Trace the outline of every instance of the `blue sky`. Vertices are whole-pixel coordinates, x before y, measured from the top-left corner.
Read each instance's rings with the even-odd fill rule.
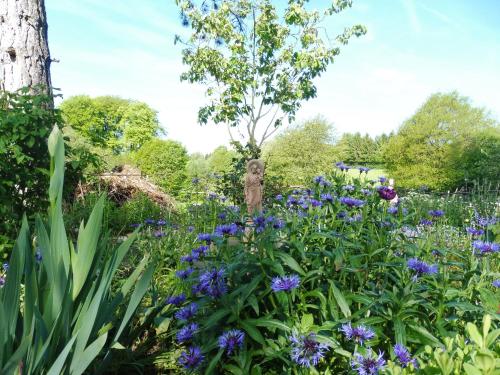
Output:
[[[297,117],[298,122],[321,114],[333,123],[338,134],[357,131],[374,135],[394,130],[418,108],[431,93],[456,90],[471,99],[474,105],[488,108],[496,119],[500,119],[500,0],[354,0],[352,8],[332,18],[325,26],[330,31],[357,23],[365,24],[368,34],[344,47],[334,64],[317,81],[318,97],[304,104]],[[61,61],[52,65],[52,82],[66,98],[76,94],[100,95],[116,95],[146,102],[158,111],[161,123],[167,132],[167,137],[182,142],[190,152],[209,152],[219,145],[229,143],[226,128],[209,125],[201,127],[196,120],[197,110],[205,102],[203,88],[178,80],[183,69],[179,45],[174,46],[174,35],[187,32],[181,25],[174,0],[46,0],[49,29],[49,44],[52,57]],[[327,4],[326,0],[311,0],[309,4],[320,9]]]

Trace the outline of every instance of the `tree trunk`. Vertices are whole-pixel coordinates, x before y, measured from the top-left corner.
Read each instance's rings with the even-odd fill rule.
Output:
[[[0,0],[0,90],[14,91],[23,87],[28,87],[32,88],[37,85],[43,85],[51,95],[50,64],[51,60],[48,45],[47,30],[48,28],[44,0]]]

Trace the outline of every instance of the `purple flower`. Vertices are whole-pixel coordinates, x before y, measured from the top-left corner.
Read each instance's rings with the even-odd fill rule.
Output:
[[[176,318],[180,320],[186,321],[193,318],[196,314],[198,310],[198,306],[196,303],[192,303],[180,309],[175,315]]]
[[[200,181],[200,179],[195,177],[194,179],[193,177],[191,181],[193,185],[195,185],[199,183]]]
[[[406,347],[400,344],[396,344],[393,349],[397,359],[400,363],[403,368],[406,368],[411,363],[416,369],[417,365],[416,359],[412,358],[411,355]]]
[[[485,233],[483,229],[478,229],[471,227],[467,227],[466,229],[467,233],[468,233],[472,236],[479,236]]]
[[[200,348],[198,347],[190,347],[187,351],[183,351],[178,361],[184,368],[191,370],[197,368],[202,363],[204,359],[204,355],[202,353]]]
[[[337,213],[336,217],[340,219],[342,219],[346,217],[347,215],[348,214],[344,211],[341,211]]]
[[[364,188],[360,190],[362,193],[363,194],[366,196],[368,196],[372,195],[372,191],[368,189]]]
[[[284,227],[285,226],[285,222],[281,219],[276,219],[274,223],[273,224],[273,228],[276,229],[280,229]]]
[[[202,245],[192,250],[191,255],[194,257],[192,258],[198,259],[203,256],[207,255],[208,251],[209,251],[209,247],[205,245]]]
[[[219,338],[218,341],[219,348],[226,350],[228,355],[232,354],[236,347],[242,348],[245,336],[244,332],[240,330],[236,329],[232,329],[223,333]]]
[[[194,231],[195,227],[191,225],[187,227],[187,231],[190,233]]]
[[[491,218],[485,217],[481,217],[476,211],[475,214],[475,219],[477,224],[482,227],[487,227],[487,226],[496,224],[497,220],[497,218],[495,217],[489,217]]]
[[[444,211],[442,210],[429,210],[428,213],[430,216],[435,217],[442,217],[444,215]]]
[[[227,288],[226,281],[224,275],[225,270],[222,268],[218,269],[214,268],[211,270],[207,271],[200,275],[198,284],[195,286],[194,291],[206,294],[214,298],[218,298],[227,292]]]
[[[489,242],[477,240],[473,242],[473,247],[478,250],[479,250],[481,255],[498,252],[500,248],[500,245],[496,243],[492,242]]]
[[[329,193],[325,193],[320,195],[320,199],[324,201],[333,202],[333,196]]]
[[[182,294],[175,296],[170,296],[166,301],[167,304],[171,304],[176,306],[180,306],[186,300],[186,296],[182,293]]]
[[[358,199],[350,197],[341,197],[340,200],[341,203],[346,205],[349,207],[360,207],[364,205],[365,203],[365,201]]]
[[[192,268],[186,268],[188,269],[176,271],[176,276],[181,279],[184,280],[188,278],[194,271]]]
[[[205,243],[210,244],[212,241],[212,235],[208,233],[199,233],[197,236],[197,240],[201,242],[207,242]]]
[[[214,200],[218,198],[218,195],[216,193],[210,192],[209,192],[207,197],[209,201],[210,200]]]
[[[389,208],[388,206],[387,212],[390,214],[394,214],[398,213],[398,207],[396,206],[390,206]]]
[[[5,284],[5,278],[4,276],[0,276],[0,287],[3,287]]]
[[[219,218],[217,219],[224,220],[225,220],[227,216],[228,215],[224,212],[220,212],[222,213],[219,213],[217,217]]]
[[[388,180],[387,179],[385,176],[379,176],[378,179],[379,182],[383,184],[384,183]]]
[[[361,175],[362,172],[363,174],[363,172],[367,174],[368,172],[369,170],[370,172],[370,168],[361,166],[359,167],[358,168],[358,169]]]
[[[351,366],[353,370],[357,371],[358,375],[377,375],[384,367],[386,363],[385,359],[383,357],[384,353],[379,351],[378,357],[370,348],[366,352],[365,356],[364,356],[357,352],[353,354],[353,358],[351,360]]]
[[[153,219],[149,218],[145,220],[145,224],[150,225],[152,225],[156,223],[157,222]]]
[[[334,164],[342,171],[347,171],[352,167],[350,167],[346,165],[342,162],[338,162]]]
[[[218,225],[215,230],[215,235],[219,236],[223,236],[227,235],[232,236],[236,235],[239,231],[239,230],[238,226],[234,223],[230,223],[232,224],[228,224]]]
[[[347,217],[345,218],[346,222],[351,223],[357,222],[361,222],[363,219],[362,215],[360,214],[356,214],[350,217]]]
[[[181,262],[193,263],[196,260],[198,260],[198,258],[193,256],[194,255],[185,255],[187,256],[182,256],[180,259]]]
[[[434,223],[430,220],[426,219],[421,219],[419,222],[420,225],[426,226],[430,226]]]
[[[141,224],[137,223],[133,223],[129,225],[130,227],[135,228],[139,227]]]
[[[304,367],[308,368],[312,366],[316,366],[319,362],[324,356],[326,351],[329,349],[327,345],[323,343],[318,342],[314,333],[310,333],[306,335],[298,336],[294,334],[290,337],[291,345],[291,357],[294,362]]]
[[[161,230],[158,230],[153,233],[154,237],[158,238],[162,238],[162,237],[166,236],[166,233]]]
[[[497,288],[500,288],[500,279],[496,279],[498,280],[494,280],[492,283],[492,287],[493,286]]]
[[[288,207],[297,205],[298,203],[298,202],[297,198],[296,198],[292,196],[288,196],[287,201],[287,205]]]
[[[6,262],[2,264],[2,267],[5,272],[7,272],[9,268],[9,263]]]
[[[397,194],[395,190],[392,188],[388,186],[379,186],[377,189],[378,192],[380,197],[381,198],[385,200],[391,200],[395,198]]]
[[[314,207],[320,207],[322,206],[322,202],[319,201],[315,199],[311,199],[310,202],[311,206]]]
[[[375,337],[375,334],[373,330],[363,325],[360,325],[356,327],[352,327],[351,323],[347,323],[342,325],[340,330],[348,340],[351,340],[362,345],[363,345],[365,341],[369,340]]]
[[[355,186],[351,185],[345,185],[344,187],[343,185],[343,190],[350,191],[348,192],[353,192],[355,190]]]
[[[425,274],[431,275],[432,274],[437,274],[438,270],[438,266],[436,265],[430,265],[425,262],[420,260],[416,258],[412,258],[407,261],[407,267],[415,272],[414,279],[415,280],[419,277]]]
[[[300,283],[300,279],[298,275],[287,275],[279,277],[274,277],[272,280],[271,285],[271,289],[275,292],[283,291],[287,292],[292,290],[298,287]]]
[[[184,343],[192,340],[196,332],[198,331],[199,327],[197,323],[191,323],[184,327],[178,331],[176,336],[177,342],[182,343]]]
[[[277,194],[279,195],[276,195],[275,199],[278,201],[282,201],[283,199],[283,195],[281,194]]]
[[[314,177],[313,181],[318,184],[322,182],[324,179],[324,177],[322,176],[318,176]]]
[[[159,226],[164,226],[168,223],[164,220],[161,219],[159,220],[155,223]]]
[[[37,263],[38,261],[38,263],[42,261],[42,255],[40,249],[38,248],[35,253],[35,259]]]

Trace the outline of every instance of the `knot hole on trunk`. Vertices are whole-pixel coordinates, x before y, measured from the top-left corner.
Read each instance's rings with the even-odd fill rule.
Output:
[[[11,62],[15,62],[16,60],[16,52],[14,48],[12,47],[8,47],[6,51],[10,58]]]

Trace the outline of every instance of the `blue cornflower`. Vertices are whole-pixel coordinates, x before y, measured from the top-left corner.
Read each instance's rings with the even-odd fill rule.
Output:
[[[386,363],[385,359],[383,357],[384,353],[380,351],[377,357],[370,348],[366,352],[365,356],[357,352],[353,354],[353,358],[351,360],[351,366],[353,370],[357,371],[358,375],[375,375],[379,373],[384,367]]]
[[[337,162],[335,163],[336,167],[337,167],[342,171],[347,171],[351,168],[350,167],[346,165],[342,162]]]
[[[223,236],[228,235],[232,236],[236,235],[239,231],[237,224],[233,223],[229,224],[218,225],[215,229],[215,235],[222,237]]]
[[[200,275],[198,284],[195,286],[194,291],[201,293],[204,293],[214,298],[218,298],[227,292],[227,288],[226,281],[224,275],[225,270],[222,268],[218,269],[214,268],[213,269],[205,272]]]
[[[429,226],[433,225],[433,222],[431,220],[425,219],[421,219],[419,222],[419,224],[425,226]]]
[[[417,365],[416,359],[412,358],[411,355],[406,347],[400,344],[396,344],[393,349],[396,356],[402,367],[405,368],[411,363],[416,369]]]
[[[388,206],[387,212],[390,214],[394,214],[398,213],[398,207],[396,206],[390,206],[389,208]]]
[[[0,274],[0,288],[4,286],[6,281],[4,276],[1,276]]]
[[[444,211],[442,210],[429,210],[428,213],[430,216],[435,217],[442,217],[444,215]]]
[[[180,260],[181,262],[192,263],[196,260],[198,260],[198,257],[194,257],[194,256],[190,254],[191,255],[186,255],[181,257]]]
[[[322,202],[319,201],[315,199],[310,199],[310,203],[312,207],[320,207],[322,206]]]
[[[472,236],[479,236],[485,233],[483,229],[478,229],[471,227],[467,227],[466,229],[467,233],[468,233]]]
[[[167,235],[166,234],[166,233],[161,230],[156,230],[158,231],[154,231],[153,235],[155,235],[153,236],[157,238],[161,238]]]
[[[133,223],[129,225],[130,227],[135,228],[139,227],[141,224],[139,223]]]
[[[209,200],[214,200],[218,198],[218,195],[217,194],[213,192],[209,192],[207,198]]]
[[[175,315],[176,318],[180,320],[186,321],[193,318],[196,314],[198,310],[198,306],[196,303],[192,303],[180,309]]]
[[[348,192],[353,192],[355,190],[355,186],[348,184],[349,185],[344,185],[343,188],[343,190],[350,191]]]
[[[315,177],[314,177],[313,181],[318,184],[324,180],[324,177],[322,176],[317,176]]]
[[[266,218],[262,215],[261,215],[253,218],[253,222],[256,229],[256,232],[259,233],[263,232],[265,230],[266,222]]]
[[[169,304],[171,304],[175,306],[179,306],[184,302],[186,301],[186,297],[185,294],[181,293],[180,295],[172,296],[171,296],[166,299],[166,303]]]
[[[203,256],[207,255],[208,251],[209,251],[209,247],[205,245],[202,245],[192,250],[191,254],[193,258],[198,259]]]
[[[212,241],[212,235],[208,233],[199,233],[197,236],[197,240],[201,242],[207,242],[205,243],[210,244]]]
[[[198,330],[200,326],[196,323],[191,323],[181,329],[177,332],[176,338],[178,343],[184,343],[192,340],[195,334]]]
[[[180,270],[176,271],[176,276],[181,279],[184,280],[188,278],[194,271],[192,268],[186,268],[188,269]]]
[[[316,366],[323,357],[328,349],[328,345],[316,341],[316,337],[314,333],[310,333],[306,335],[298,336],[294,334],[290,337],[291,345],[291,357],[294,362],[304,367],[308,368],[312,366]]]
[[[43,257],[42,256],[41,251],[38,247],[35,253],[35,258],[36,262],[41,262]]]
[[[187,231],[190,233],[194,231],[195,227],[191,225],[187,227]]]
[[[333,202],[333,196],[329,193],[325,193],[320,195],[320,199],[324,201]]]
[[[193,185],[197,185],[200,181],[200,179],[195,177],[194,179],[193,177],[191,181]]]
[[[438,270],[438,266],[436,265],[430,265],[425,262],[420,260],[416,258],[412,258],[407,261],[407,267],[415,272],[415,274],[413,278],[415,280],[419,277],[425,274],[437,274]]]
[[[359,167],[358,168],[358,169],[361,175],[362,172],[363,174],[363,172],[367,174],[368,172],[369,170],[370,172],[370,168],[361,166]]]
[[[232,206],[228,206],[227,209],[233,213],[235,213],[236,214],[240,212],[240,207],[238,206],[230,205]]]
[[[361,222],[363,219],[362,215],[360,214],[356,214],[350,217],[347,217],[345,218],[346,222],[351,223],[357,222]]]
[[[475,219],[477,224],[482,227],[486,227],[490,225],[494,225],[499,220],[495,217],[481,217],[476,211],[475,214]]]
[[[223,220],[225,220],[227,216],[228,215],[224,212],[222,212],[217,215],[218,219]]]
[[[497,288],[500,288],[500,279],[496,279],[498,280],[494,280],[492,283],[492,287],[493,286]]]
[[[201,351],[200,347],[190,347],[187,351],[183,351],[178,361],[183,367],[187,369],[192,370],[198,367],[204,361],[204,356]]]
[[[4,271],[8,271],[9,267],[9,263],[6,262],[2,264],[2,267]]]
[[[245,336],[244,332],[240,330],[236,329],[232,329],[223,333],[219,338],[218,341],[219,348],[226,350],[228,355],[231,355],[238,345],[241,349],[242,348]]]
[[[362,194],[366,195],[364,196],[369,196],[373,194],[373,192],[371,190],[364,188],[360,190]]]
[[[364,205],[365,203],[365,201],[358,199],[350,197],[341,197],[340,200],[341,203],[346,205],[349,207],[360,207]]]
[[[149,218],[145,220],[145,224],[149,225],[153,225],[157,222],[153,219]]]
[[[279,195],[276,195],[275,199],[278,201],[282,201],[283,199],[283,195],[281,194],[277,194]]]
[[[297,205],[298,203],[298,202],[297,198],[290,195],[289,197],[288,195],[287,201],[287,205],[288,207]]]
[[[500,249],[500,245],[496,243],[492,242],[489,242],[477,240],[473,242],[473,247],[478,250],[479,250],[481,255],[498,252]]]
[[[164,226],[168,223],[164,220],[162,219],[159,220],[155,223],[159,226]]]
[[[369,340],[375,337],[375,332],[371,329],[363,325],[360,325],[356,327],[352,327],[351,323],[347,323],[342,325],[340,330],[348,340],[351,340],[362,345],[363,345],[365,341]]]
[[[346,217],[347,215],[348,214],[344,211],[341,211],[337,213],[336,217],[340,219],[342,219]]]
[[[300,283],[300,279],[298,275],[286,275],[284,276],[278,277],[274,277],[272,280],[271,284],[271,288],[274,292],[285,291],[290,291],[298,287]]]
[[[273,224],[273,228],[276,229],[280,229],[284,227],[285,226],[285,222],[281,219],[276,219]]]
[[[388,180],[387,179],[385,176],[379,176],[378,179],[379,182],[383,184],[384,183]]]

